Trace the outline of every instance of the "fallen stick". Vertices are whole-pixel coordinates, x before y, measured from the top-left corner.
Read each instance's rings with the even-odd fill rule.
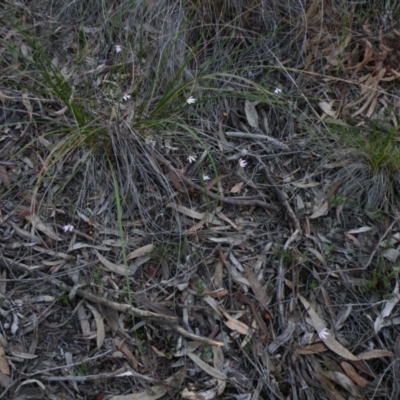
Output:
[[[145,319],[149,319],[168,324],[176,331],[187,338],[207,344],[216,346],[223,347],[224,343],[193,334],[178,325],[179,320],[178,317],[167,315],[139,309],[129,304],[123,304],[111,301],[103,297],[94,295],[86,290],[78,289],[75,294],[89,301],[106,306],[117,311],[131,313],[135,316]],[[58,288],[61,286],[65,291],[69,292],[73,289],[63,282],[40,271],[33,271],[25,265],[2,256],[0,258],[0,264],[10,270],[14,269],[24,273],[29,273],[41,277],[47,282]]]

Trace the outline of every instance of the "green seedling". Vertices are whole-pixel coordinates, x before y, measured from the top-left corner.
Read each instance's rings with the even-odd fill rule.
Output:
[[[330,207],[337,207],[340,205],[344,205],[346,201],[346,196],[342,194],[338,194],[334,196],[329,202]]]
[[[74,375],[79,376],[84,376],[88,375],[89,371],[89,366],[87,362],[82,362],[82,363],[75,366],[74,367],[73,371]]]

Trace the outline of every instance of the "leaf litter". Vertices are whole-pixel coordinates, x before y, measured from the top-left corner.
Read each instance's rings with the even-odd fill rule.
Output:
[[[388,398],[395,379],[387,372],[395,352],[398,299],[397,259],[399,226],[388,211],[380,221],[365,213],[348,213],[330,197],[331,180],[316,173],[318,152],[304,147],[294,132],[280,133],[295,122],[277,107],[252,99],[223,101],[205,116],[215,119],[223,144],[204,133],[207,151],[194,140],[184,139],[196,154],[212,154],[218,165],[218,175],[208,166],[206,157],[199,157],[189,168],[179,140],[168,136],[172,149],[164,152],[156,140],[155,150],[145,146],[141,131],[122,131],[118,121],[134,120],[134,92],[156,71],[156,38],[164,22],[149,18],[145,25],[149,51],[142,59],[122,45],[121,52],[130,52],[126,61],[108,59],[103,31],[87,22],[81,26],[62,22],[53,39],[63,32],[62,52],[53,47],[52,63],[72,82],[75,93],[88,77],[95,82],[99,111],[99,118],[113,140],[105,153],[121,173],[124,241],[120,237],[115,215],[115,195],[99,158],[98,137],[73,150],[73,141],[65,152],[60,146],[72,130],[54,132],[56,127],[74,124],[77,115],[53,94],[20,90],[1,81],[2,126],[0,170],[1,308],[3,331],[0,337],[0,383],[5,397],[12,388],[18,397],[43,395],[56,400],[64,390],[75,398],[89,398],[106,393],[114,400],[173,398],[300,398],[305,392],[309,398]],[[384,65],[393,61],[395,33],[373,35],[367,23],[362,28],[367,38],[362,46],[354,44],[354,32],[337,39],[333,21],[325,20],[316,0],[306,10],[308,30],[304,35],[304,68],[314,66],[315,59],[325,59],[327,71],[344,63],[353,76],[351,96],[341,87],[314,104],[323,112],[316,125],[331,118],[340,122],[351,108],[353,118],[370,117],[393,107],[387,92],[396,84],[399,72]],[[18,57],[4,69],[9,81],[27,82],[35,76],[23,75],[22,60],[34,61],[35,49],[3,21],[3,35],[15,45]],[[111,101],[103,90],[107,81],[119,85],[112,71],[118,66],[127,84],[120,94],[110,92],[114,100],[126,96],[126,103],[112,106],[110,117],[106,111]],[[203,9],[202,18],[228,18],[231,11],[217,2]],[[256,6],[239,17],[246,23],[263,11]],[[72,223],[75,228],[71,236],[64,235],[62,227]],[[280,99],[289,93],[283,82],[278,83]],[[75,63],[81,51],[86,52],[79,71]],[[28,9],[26,27],[36,18]],[[268,164],[267,175],[259,173],[259,166]],[[204,118],[199,110],[199,126],[208,126]],[[55,148],[66,157],[54,161]],[[217,176],[204,186],[202,176]],[[128,166],[134,179],[122,172]],[[383,240],[388,236],[395,239],[390,245]],[[239,159],[247,162],[238,172]],[[144,114],[155,104],[151,98]],[[213,24],[205,23],[202,29],[212,29]],[[277,59],[287,59],[284,49]],[[340,59],[346,49],[349,59]],[[64,182],[72,183],[63,193]],[[108,43],[115,57],[115,45]],[[229,123],[224,115],[230,108]],[[143,62],[148,71],[139,71]],[[243,30],[251,36],[254,30]]]

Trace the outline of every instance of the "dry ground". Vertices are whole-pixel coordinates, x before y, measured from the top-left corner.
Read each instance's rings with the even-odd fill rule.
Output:
[[[226,0],[182,1],[94,1],[7,0],[0,5],[0,290],[0,399],[111,399],[115,400],[186,399],[400,399],[399,356],[399,221],[400,155],[398,133],[400,98],[400,10],[395,1],[356,2],[336,0],[292,1]]]

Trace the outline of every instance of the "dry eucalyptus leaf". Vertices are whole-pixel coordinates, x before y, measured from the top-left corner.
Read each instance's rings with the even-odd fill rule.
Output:
[[[346,359],[350,360],[359,361],[360,359],[345,348],[330,334],[321,339],[327,347],[340,356]],[[318,315],[314,309],[308,301],[299,294],[299,298],[303,304],[311,319],[312,323],[314,327],[318,333],[325,329],[326,329],[325,323],[323,321]]]
[[[319,106],[324,113],[333,118],[335,118],[337,117],[336,113],[332,108],[333,102],[328,103],[323,101],[317,104],[319,105]]]
[[[113,263],[109,261],[99,253],[95,250],[95,252],[100,261],[104,266],[108,270],[122,276],[126,276],[126,274],[131,275],[132,273],[129,269],[127,272],[124,265],[118,265]]]
[[[130,260],[136,258],[141,257],[149,253],[154,249],[154,245],[153,244],[150,244],[143,246],[133,251],[127,255],[127,259]]]
[[[24,105],[28,112],[30,120],[32,120],[33,114],[33,108],[29,98],[29,96],[27,92],[23,91],[22,94],[22,101]]]
[[[120,395],[111,397],[110,400],[156,400],[162,398],[167,392],[166,386],[160,385],[158,386],[148,387],[147,390],[142,392],[129,394],[127,395]]]
[[[4,348],[1,344],[0,347],[0,372],[6,375],[10,375],[10,370]]]
[[[95,319],[97,330],[97,347],[99,350],[102,346],[104,342],[105,338],[105,329],[103,319],[102,317],[95,307],[92,306],[88,303],[85,304],[89,308],[93,315]]]
[[[384,319],[390,315],[393,309],[400,299],[399,290],[399,283],[400,282],[396,281],[396,285],[392,293],[393,297],[385,302],[385,305],[381,313],[376,319],[374,323],[374,329],[375,333],[377,333],[381,330],[384,325]]]
[[[0,181],[4,184],[7,189],[10,189],[10,184],[8,174],[6,168],[2,166],[0,166]]]
[[[52,226],[41,221],[41,219],[36,214],[32,215],[26,215],[25,217],[33,226],[33,227],[39,231],[43,232],[45,234],[50,238],[57,241],[61,240],[61,239],[55,232]]]
[[[367,360],[384,357],[391,357],[395,354],[387,350],[383,350],[377,349],[375,350],[367,351],[359,354],[356,356],[363,360]]]
[[[224,321],[225,325],[232,330],[239,332],[240,334],[247,335],[249,334],[250,330],[249,326],[244,323],[240,321],[239,321],[228,314],[225,310],[222,305],[219,305],[218,307],[220,311],[225,317],[228,321]]]
[[[90,326],[89,322],[88,317],[82,303],[77,308],[77,315],[80,322],[81,327],[83,335],[85,336],[89,336],[90,332]]]
[[[330,380],[331,380],[341,386],[346,390],[351,393],[354,397],[358,399],[362,398],[362,397],[357,387],[350,378],[349,378],[344,374],[340,372],[334,371],[322,371],[323,375]]]
[[[360,376],[352,365],[346,362],[343,362],[340,364],[343,370],[349,378],[361,388],[365,387],[371,383],[367,380]]]
[[[187,356],[194,362],[204,371],[211,376],[218,379],[224,380],[228,379],[227,378],[226,374],[219,370],[211,366],[202,360],[196,355],[190,352]]]
[[[247,120],[250,126],[257,129],[259,125],[259,117],[257,111],[255,107],[258,103],[259,102],[251,102],[250,100],[246,100],[245,103],[245,112]]]
[[[329,209],[329,202],[327,201],[323,203],[321,207],[320,207],[308,218],[313,219],[317,218],[323,216],[324,216],[328,213]]]
[[[125,355],[133,369],[138,372],[138,362],[136,358],[132,353],[124,342],[119,340],[115,337],[113,340],[114,345]]]
[[[240,182],[236,184],[231,188],[230,192],[233,193],[239,193],[242,188],[244,184],[244,182]]]

